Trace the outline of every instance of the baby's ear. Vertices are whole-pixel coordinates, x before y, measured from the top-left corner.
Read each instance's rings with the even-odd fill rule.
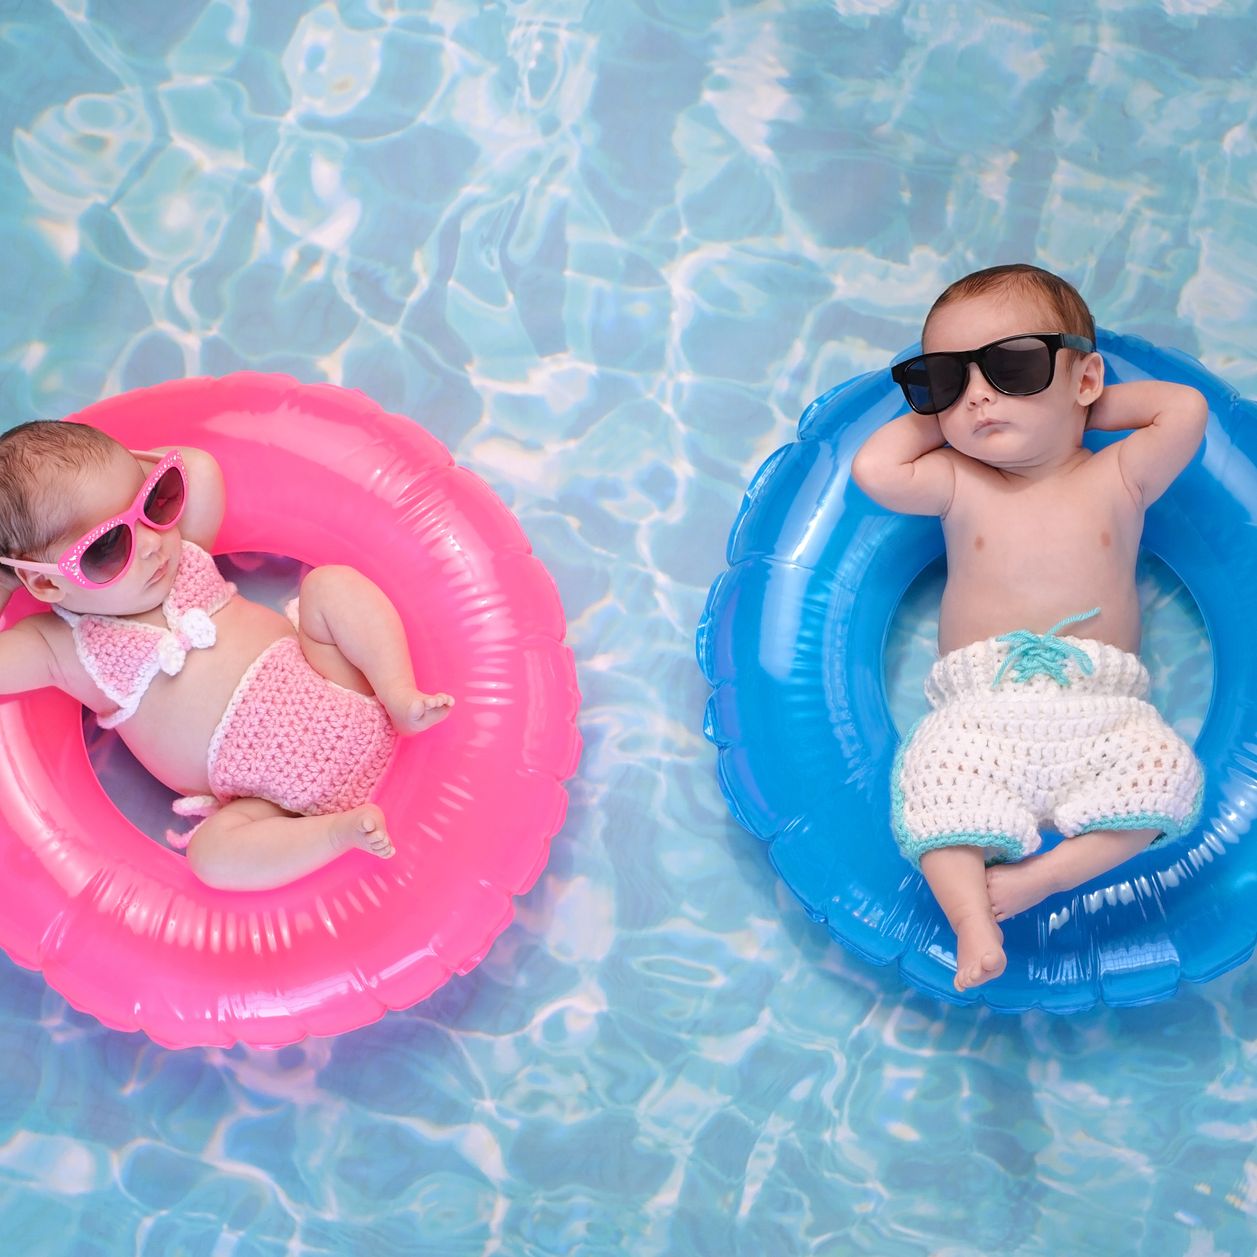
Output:
[[[66,591],[56,583],[54,579],[47,574],[18,570],[14,570],[17,578],[33,597],[39,601],[49,605],[59,603],[66,597]]]
[[[1090,407],[1100,396],[1104,388],[1104,364],[1102,356],[1097,352],[1091,352],[1082,358],[1081,369],[1078,373],[1078,403],[1085,408]]]

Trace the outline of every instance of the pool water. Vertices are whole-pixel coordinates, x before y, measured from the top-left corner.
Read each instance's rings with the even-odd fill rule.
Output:
[[[0,959],[0,1231],[4,1253],[96,1255],[496,1254],[943,1255],[990,1253],[1214,1257],[1257,1249],[1257,981],[1250,965],[1152,1007],[1058,1018],[943,1006],[843,952],[802,911],[719,796],[692,638],[746,482],[815,396],[910,345],[929,300],[952,277],[993,262],[1032,259],[1075,280],[1103,325],[1193,353],[1247,396],[1257,396],[1257,170],[1252,83],[1257,27],[1249,0],[951,5],[908,0],[266,0],[45,0],[0,4],[0,363],[1,424],[62,415],[115,392],[176,377],[253,367],[355,387],[426,426],[511,506],[560,587],[582,687],[584,754],[548,867],[482,965],[419,1005],[345,1036],[277,1050],[166,1050],[72,1010],[39,976]],[[1168,574],[1147,563],[1140,572],[1154,677],[1180,731],[1202,720],[1211,682],[1198,617]],[[906,599],[886,661],[898,720],[910,720],[928,650],[939,576],[927,573]]]

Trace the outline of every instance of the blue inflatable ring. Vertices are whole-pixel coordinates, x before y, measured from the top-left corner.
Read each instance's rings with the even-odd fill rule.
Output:
[[[1110,382],[1151,377],[1184,382],[1203,391],[1212,412],[1203,449],[1147,515],[1143,544],[1178,575],[1198,604],[1213,651],[1214,689],[1195,748],[1207,772],[1202,818],[1194,834],[1150,850],[1110,874],[1005,922],[1006,973],[963,997],[954,990],[954,937],[922,878],[899,856],[890,831],[889,775],[898,735],[890,714],[882,663],[889,624],[909,584],[943,552],[941,528],[935,519],[893,515],[870,502],[849,478],[850,459],[869,433],[904,409],[887,369],[855,378],[820,397],[803,413],[796,442],[773,453],[753,479],[730,534],[727,569],[711,588],[697,636],[698,661],[711,687],[704,732],[718,748],[718,781],[736,820],[769,845],[771,862],[811,916],[854,954],[881,965],[896,961],[906,982],[941,999],[1015,1012],[1037,1007],[1060,1013],[1150,1003],[1173,995],[1180,981],[1206,982],[1246,960],[1257,938],[1257,846],[1247,834],[1257,809],[1257,548],[1257,410],[1191,356],[1101,331],[1098,339]]]

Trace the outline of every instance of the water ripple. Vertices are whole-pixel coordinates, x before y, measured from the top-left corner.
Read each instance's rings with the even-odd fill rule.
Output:
[[[1102,324],[1188,350],[1252,397],[1257,247],[1251,4],[1241,0],[946,6],[867,0],[591,4],[586,0],[63,3],[8,6],[0,30],[1,185],[0,378],[6,425],[175,376],[255,367],[357,387],[427,426],[512,506],[561,591],[583,692],[584,759],[550,863],[483,964],[425,1001],[349,1036],[281,1050],[169,1053],[67,1008],[36,973],[0,968],[0,1215],[19,1252],[682,1254],[1240,1253],[1253,1248],[1257,982],[1247,968],[1151,1009],[1011,1019],[935,1004],[840,949],[801,912],[753,839],[728,818],[701,730],[705,693],[691,639],[746,482],[811,399],[850,374],[880,368],[917,336],[920,316],[940,286],[976,265],[1031,256],[1078,281]],[[1194,607],[1165,571],[1145,562],[1139,586],[1156,697],[1190,738],[1213,680]],[[897,721],[910,721],[931,656],[938,573],[924,574],[892,627],[886,661]],[[147,825],[166,805],[138,791],[126,804]]]

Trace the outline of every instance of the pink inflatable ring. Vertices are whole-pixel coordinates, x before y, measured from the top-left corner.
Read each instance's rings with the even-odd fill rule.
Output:
[[[53,689],[0,702],[0,864],[7,902],[0,916],[0,943],[14,961],[42,974],[72,1005],[117,1030],[141,1030],[163,1046],[274,1046],[351,1030],[427,997],[452,974],[472,970],[513,916],[513,899],[537,880],[567,807],[563,782],[574,770],[581,745],[575,722],[579,696],[558,593],[511,513],[478,477],[454,465],[444,446],[414,423],[382,411],[360,393],[273,375],[245,374],[172,382],[99,402],[72,418],[103,428],[132,449],[182,443],[210,448],[224,467],[229,511],[216,545],[217,552],[266,551],[310,563],[355,565],[388,591],[406,623],[420,683],[457,695],[455,714],[430,734],[402,740],[375,796],[387,813],[398,854],[387,862],[353,851],[296,883],[268,892],[225,893],[196,881],[185,860],[132,827],[105,794],[87,758],[79,704]],[[0,621],[6,627],[36,606],[19,592]]]

